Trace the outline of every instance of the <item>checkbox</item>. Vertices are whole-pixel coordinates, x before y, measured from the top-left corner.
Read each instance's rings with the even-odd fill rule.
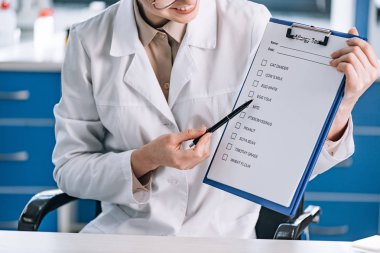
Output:
[[[222,160],[227,161],[228,157],[228,155],[227,154],[223,154],[222,159]]]
[[[263,72],[263,70],[258,70],[257,75],[258,76],[262,76]]]
[[[253,97],[254,95],[254,91],[250,91],[248,95],[248,97]]]
[[[246,112],[241,112],[240,114],[240,118],[244,118],[246,114]]]
[[[267,64],[267,60],[263,59],[261,63],[262,66],[266,66]]]
[[[236,133],[232,133],[231,135],[231,139],[236,139],[237,134]]]
[[[240,121],[239,123],[238,121],[235,126],[236,129],[240,129],[241,125]]]
[[[230,143],[228,143],[226,147],[227,150],[231,150],[232,148],[232,144]]]
[[[260,82],[256,80],[253,82],[253,86],[256,87],[257,87],[259,83]]]

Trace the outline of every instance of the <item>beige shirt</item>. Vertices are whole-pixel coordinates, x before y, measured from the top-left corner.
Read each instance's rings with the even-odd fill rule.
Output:
[[[156,29],[151,26],[147,23],[145,21],[141,15],[139,10],[137,0],[134,0],[134,10],[135,18],[140,40],[145,48],[146,52],[161,88],[167,100],[170,87],[170,79],[173,63],[186,30],[186,24],[182,24],[174,21],[170,21],[160,28]]]
[[[137,0],[134,0],[134,12],[135,18],[140,40],[144,47],[159,84],[167,101],[169,96],[171,70],[181,42],[186,31],[186,24],[182,24],[174,21],[170,21],[160,28],[156,29],[149,25],[143,18],[140,13]],[[148,191],[147,187],[151,178],[149,173],[139,179],[139,181],[133,174],[133,192],[144,191]]]

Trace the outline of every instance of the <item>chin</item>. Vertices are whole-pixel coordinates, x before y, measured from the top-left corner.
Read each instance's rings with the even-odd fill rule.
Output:
[[[187,18],[182,17],[178,18],[173,18],[173,20],[179,23],[186,24],[191,22],[196,16],[195,14],[194,16]]]
[[[193,12],[186,15],[174,15],[169,19],[176,21],[176,22],[186,24],[190,22],[195,19],[198,13],[198,9],[195,9]]]

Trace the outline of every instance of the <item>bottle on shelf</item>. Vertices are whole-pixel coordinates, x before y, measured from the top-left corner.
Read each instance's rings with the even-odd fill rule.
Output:
[[[52,43],[54,35],[54,18],[53,16],[54,12],[51,8],[45,8],[40,10],[38,18],[35,20],[34,27],[34,45],[37,50],[45,50],[52,46]]]
[[[20,31],[17,27],[17,21],[15,11],[11,8],[10,7],[10,3],[6,0],[2,0],[0,5],[0,47],[12,45],[18,42],[20,38]]]

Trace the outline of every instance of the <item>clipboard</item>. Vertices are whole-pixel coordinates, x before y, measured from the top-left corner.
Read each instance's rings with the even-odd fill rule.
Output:
[[[294,216],[304,193],[308,182],[315,166],[342,98],[344,89],[345,79],[342,73],[342,76],[333,76],[336,80],[336,89],[330,94],[331,98],[328,107],[325,108],[325,116],[321,117],[321,125],[315,132],[316,141],[309,141],[313,144],[310,149],[311,154],[304,158],[304,168],[298,166],[297,179],[298,183],[292,187],[292,192],[286,194],[287,197],[280,201],[272,200],[280,197],[267,198],[262,194],[255,194],[261,189],[254,189],[251,183],[255,177],[256,169],[260,174],[260,168],[248,165],[255,165],[245,161],[254,161],[254,151],[256,147],[244,144],[242,147],[250,147],[245,149],[238,146],[233,138],[231,132],[238,137],[242,124],[246,129],[246,125],[260,123],[269,125],[271,122],[254,116],[251,108],[251,119],[254,119],[255,123],[248,123],[246,118],[236,122],[231,120],[225,127],[207,171],[203,182],[207,184],[266,207],[283,214],[290,216]],[[252,86],[249,91],[248,96],[252,93],[260,99],[263,95],[256,95],[253,85],[258,90],[256,83],[262,83],[260,88],[263,87],[263,81],[254,80],[256,77],[259,80],[264,71],[260,70],[260,65],[259,61],[262,61],[261,65],[267,64],[271,57],[265,59],[261,56],[268,50],[267,54],[271,53],[267,42],[273,33],[272,28],[280,29],[286,45],[298,44],[293,47],[282,46],[283,49],[288,48],[291,53],[276,52],[282,56],[289,57],[290,61],[302,61],[306,65],[314,64],[327,65],[324,58],[321,62],[311,57],[306,57],[315,55],[321,58],[328,56],[308,51],[303,49],[302,43],[313,51],[312,46],[320,51],[327,50],[328,46],[334,47],[338,40],[360,36],[352,35],[331,30],[273,18],[271,18],[269,22],[261,42],[237,97],[234,107],[235,108],[241,104],[247,94],[248,86]],[[286,195],[282,193],[276,193],[275,186],[268,188],[268,196]],[[247,153],[252,157],[245,160],[232,158],[233,155],[240,157]],[[266,174],[267,184],[270,185],[271,181]],[[307,35],[303,36],[299,31],[304,31]],[[268,73],[263,80],[273,74]],[[275,44],[275,38],[269,42]],[[273,167],[274,177],[277,171]],[[293,69],[294,74],[301,74]],[[289,170],[292,174],[292,168],[284,168]],[[270,133],[270,131],[263,130],[266,134]],[[245,139],[249,135],[245,134],[245,137],[239,137]],[[286,177],[282,183],[286,185]],[[321,68],[327,69],[327,66],[322,66]],[[341,49],[344,44],[341,41]],[[284,70],[287,66],[281,66]],[[286,90],[283,84],[282,90]],[[253,107],[260,107],[254,104]],[[249,168],[241,168],[245,166]],[[288,189],[285,185],[284,189]],[[239,182],[242,182],[240,187]]]

